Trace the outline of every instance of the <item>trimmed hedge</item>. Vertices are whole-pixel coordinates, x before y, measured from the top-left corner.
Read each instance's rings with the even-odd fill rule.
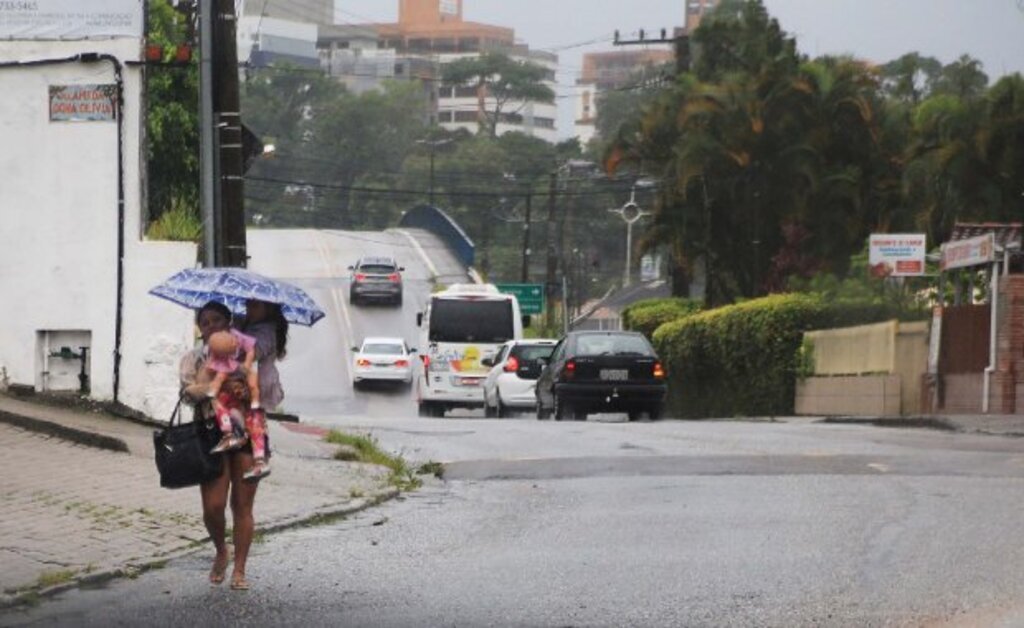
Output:
[[[655,330],[662,324],[699,312],[703,306],[702,301],[679,298],[669,298],[665,299],[649,299],[637,302],[624,309],[622,313],[623,328],[631,330],[640,331],[649,338],[653,337]]]
[[[704,417],[760,416],[789,415],[793,413],[798,351],[805,331],[849,326],[897,318],[892,307],[886,305],[829,301],[816,294],[778,294],[699,313],[661,325],[654,334],[653,342],[669,374],[669,409],[674,416],[697,418]]]

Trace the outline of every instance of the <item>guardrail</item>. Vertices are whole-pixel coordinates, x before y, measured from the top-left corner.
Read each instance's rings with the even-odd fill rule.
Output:
[[[462,263],[468,267],[472,267],[475,257],[475,245],[462,228],[453,219],[440,209],[429,205],[421,205],[405,212],[399,222],[399,226],[425,229],[440,237],[449,247]]]

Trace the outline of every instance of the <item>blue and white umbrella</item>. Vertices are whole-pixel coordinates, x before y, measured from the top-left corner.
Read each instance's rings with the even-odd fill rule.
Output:
[[[285,319],[292,323],[310,326],[326,315],[305,291],[289,283],[260,275],[242,268],[206,268],[186,269],[179,272],[148,292],[154,295],[192,309],[198,309],[210,301],[220,302],[239,315],[244,314],[246,300],[259,300],[280,305]]]

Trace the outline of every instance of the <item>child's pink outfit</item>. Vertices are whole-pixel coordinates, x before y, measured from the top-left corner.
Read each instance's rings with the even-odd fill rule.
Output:
[[[265,438],[266,433],[264,424],[263,413],[258,410],[250,410],[244,402],[227,392],[223,390],[218,396],[219,403],[215,405],[216,418],[223,434],[236,433],[236,425],[239,430],[244,429],[252,446],[252,451],[254,459],[265,459],[266,455]]]
[[[239,347],[237,352],[232,356],[215,356],[211,354],[206,363],[206,367],[218,373],[234,373],[244,361],[245,354],[255,349],[256,339],[235,329],[232,328],[228,330],[236,339]]]

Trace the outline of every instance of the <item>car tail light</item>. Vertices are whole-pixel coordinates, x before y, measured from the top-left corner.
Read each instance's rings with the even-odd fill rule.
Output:
[[[506,362],[503,370],[506,372],[517,372],[519,368],[519,362],[517,358],[513,356],[509,358]]]
[[[576,369],[576,364],[574,360],[570,360],[566,362],[563,371],[563,375],[565,379],[570,379],[574,378]]]
[[[400,281],[400,275],[397,273],[393,273],[389,275],[388,276],[388,280],[392,282],[396,282]]]
[[[661,362],[655,362],[653,369],[653,377],[656,379],[664,379],[666,375],[665,371]]]
[[[356,362],[358,366],[364,367],[366,366],[370,366],[371,362],[368,360],[364,358],[360,358]]]
[[[431,361],[429,356],[427,355],[420,355],[421,358],[425,369],[429,369]]]
[[[394,362],[394,366],[402,368],[407,367],[409,364],[407,360],[402,359]]]
[[[366,280],[367,276],[366,275],[361,273],[357,273],[355,276],[355,281],[362,281]]]

